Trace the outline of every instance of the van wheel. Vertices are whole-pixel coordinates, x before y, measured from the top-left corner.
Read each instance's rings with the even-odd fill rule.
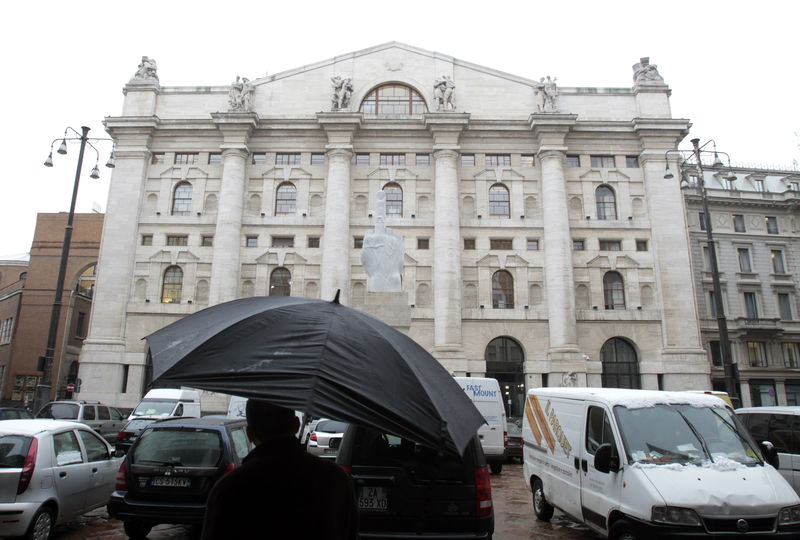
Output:
[[[533,483],[533,504],[534,512],[537,518],[543,521],[549,522],[553,515],[554,511],[554,507],[547,502],[543,490],[543,485],[540,479],[536,478]]]
[[[124,530],[127,536],[133,540],[144,540],[152,528],[152,526],[144,523],[133,521],[126,521],[124,524]]]
[[[611,526],[609,536],[609,540],[637,540],[638,538],[634,532],[631,523],[625,519],[620,519]]]
[[[49,507],[43,506],[37,512],[34,516],[25,537],[28,540],[48,540],[52,535],[54,523],[53,511]]]
[[[502,462],[492,462],[488,465],[490,466],[491,474],[500,474],[502,470],[503,465]]]

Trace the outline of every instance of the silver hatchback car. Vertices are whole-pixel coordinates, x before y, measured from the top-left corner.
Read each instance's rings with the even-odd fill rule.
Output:
[[[121,458],[116,458],[110,444],[89,427],[73,422],[43,419],[11,420],[0,422],[0,515],[4,516],[0,523],[0,537],[25,535],[29,539],[45,540],[51,536],[54,526],[95,508],[105,505],[114,488]]]
[[[307,452],[320,457],[335,459],[337,455],[339,446],[348,424],[340,421],[325,419],[320,419],[310,434],[306,446]]]

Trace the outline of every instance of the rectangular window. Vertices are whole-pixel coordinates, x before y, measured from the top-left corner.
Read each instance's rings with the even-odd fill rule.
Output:
[[[430,249],[429,248],[429,238],[417,238],[417,249],[424,250]]]
[[[213,245],[213,235],[204,235],[202,236],[201,237],[201,246],[206,247],[212,247]]]
[[[311,165],[323,165],[325,162],[325,154],[321,153],[312,153],[311,156]]]
[[[785,367],[792,368],[796,368],[800,367],[800,344],[793,342],[782,343],[784,363]],[[798,403],[795,403],[796,406]]]
[[[700,230],[705,231],[706,229],[706,224],[705,213],[701,212],[699,214],[699,218]]]
[[[615,165],[614,156],[592,155],[590,158],[592,167],[603,168],[613,168]]]
[[[733,215],[733,220],[734,228],[735,232],[746,232],[744,217],[743,215]]]
[[[76,324],[75,336],[79,338],[84,338],[85,336],[86,312],[78,312]]]
[[[257,247],[258,243],[258,236],[256,235],[249,235],[245,237],[245,247]]]
[[[741,272],[745,272],[747,273],[752,272],[751,261],[750,256],[749,249],[745,248],[738,248],[737,250],[738,254],[739,266]]]
[[[276,165],[299,165],[301,156],[300,153],[276,153]]]
[[[648,242],[645,238],[645,240],[636,240],[636,250],[639,251],[648,251]]]
[[[775,388],[774,380],[767,379],[763,380],[759,380],[751,379],[749,382],[751,397],[751,405],[756,407],[763,406],[773,406],[777,405],[777,396]]]
[[[314,237],[308,237],[308,247],[311,248],[319,248],[320,246],[320,237],[312,236]]]
[[[279,247],[283,248],[294,247],[294,237],[290,236],[272,236],[272,247]]]
[[[153,153],[151,157],[151,163],[154,164],[161,164],[165,163],[165,153],[161,152],[163,153]]]
[[[11,338],[13,325],[13,317],[5,319],[0,325],[0,344],[6,344],[11,342]]]
[[[568,167],[575,168],[580,167],[580,159],[578,155],[567,155],[566,158],[566,166]]]
[[[521,166],[524,167],[534,167],[535,165],[535,156],[532,154],[525,154],[521,155]]]
[[[638,156],[626,156],[626,167],[629,168],[639,168]]]
[[[361,236],[355,236],[354,238],[353,236],[354,246],[355,249],[359,249],[363,248],[363,237]]]
[[[768,234],[779,234],[777,218],[773,216],[766,216],[765,219]]]
[[[366,153],[358,153],[360,154],[356,154],[356,165],[369,165],[370,163],[370,155]]]
[[[213,165],[221,164],[222,162],[222,154],[220,153],[209,153],[208,158],[208,164]]]
[[[461,166],[474,166],[475,164],[475,158],[474,154],[461,154],[460,159],[461,157]]]
[[[491,238],[490,241],[490,250],[512,250],[513,248],[512,243],[512,239],[502,238]]]
[[[617,240],[599,240],[599,247],[600,251],[621,251],[621,241]]]
[[[464,238],[464,250],[475,250],[476,248],[475,242],[475,238]]]
[[[198,153],[176,153],[174,163],[176,165],[188,165],[197,164],[199,155]]]
[[[429,154],[416,154],[415,159],[415,165],[420,166],[426,166],[430,165],[430,158]]]
[[[789,185],[789,190],[792,191],[796,191],[794,192],[800,191],[800,182],[790,182]]]
[[[791,304],[791,298],[790,294],[786,293],[778,293],[778,300],[780,316],[781,320],[789,321],[793,319]]]
[[[527,250],[532,250],[530,251],[539,250],[539,243],[538,239],[527,239]]]
[[[254,165],[265,165],[266,163],[266,153],[253,153],[251,163]]]
[[[380,166],[405,166],[405,154],[380,154]]]
[[[129,364],[125,364],[121,366],[123,371],[121,380],[120,391],[122,393],[127,393],[127,385],[129,373]]]
[[[720,341],[709,341],[709,348],[711,355],[713,365],[718,367],[722,367],[722,358],[720,346]]]
[[[485,166],[490,167],[510,166],[510,155],[502,154],[486,154],[485,157]]]
[[[800,405],[800,382],[787,380],[785,382],[786,404],[789,406],[796,406]],[[793,366],[796,367],[800,367],[800,366]]]
[[[768,367],[768,362],[767,351],[765,342],[752,342],[747,342],[748,356],[751,367]]]
[[[712,318],[717,318],[718,314],[717,311],[716,300],[716,296],[714,291],[709,291],[709,311]]]
[[[188,246],[188,235],[167,235],[166,240],[166,246]]]
[[[757,301],[757,297],[755,292],[745,292],[744,295],[746,317],[752,319],[756,319],[759,317],[758,312]]]
[[[141,245],[144,246],[152,246],[153,236],[152,234],[143,234],[141,237]]]
[[[573,251],[584,251],[585,249],[585,241],[581,239],[573,239]]]
[[[776,274],[785,274],[786,272],[782,250],[771,250],[771,255],[773,271]]]
[[[765,191],[764,180],[762,179],[755,179],[754,182],[755,188],[757,192],[763,192]]]

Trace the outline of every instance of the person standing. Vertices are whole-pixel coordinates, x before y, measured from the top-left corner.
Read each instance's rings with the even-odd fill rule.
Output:
[[[356,540],[358,536],[358,509],[352,482],[349,476],[334,463],[309,454],[303,449],[295,435],[299,427],[299,421],[293,411],[258,400],[250,399],[246,403],[247,435],[256,446],[244,459],[242,465],[219,480],[209,494],[201,536],[201,540],[238,539]]]

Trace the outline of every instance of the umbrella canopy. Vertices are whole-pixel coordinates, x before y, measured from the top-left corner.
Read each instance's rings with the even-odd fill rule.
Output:
[[[469,398],[439,362],[409,337],[373,317],[338,303],[306,298],[270,296],[240,299],[217,305],[190,315],[146,337],[153,363],[153,385],[182,385],[200,389],[260,399],[318,417],[328,417],[369,426],[423,443],[456,451],[461,454],[484,420]]]

